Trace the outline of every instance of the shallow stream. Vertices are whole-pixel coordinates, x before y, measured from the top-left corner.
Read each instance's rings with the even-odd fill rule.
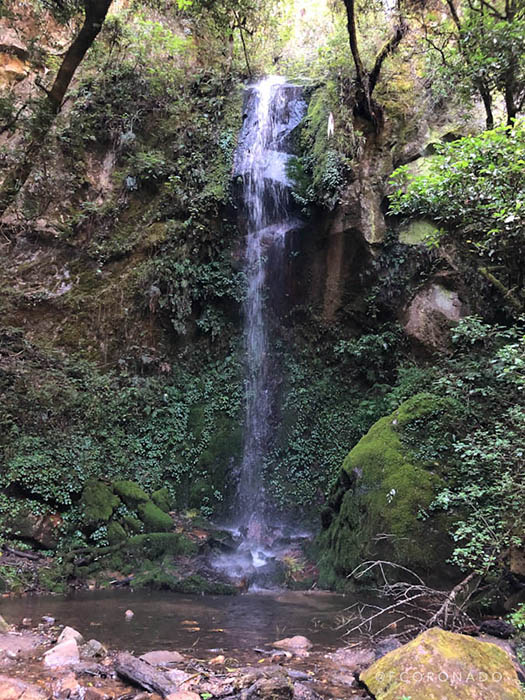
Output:
[[[336,630],[338,616],[353,601],[343,596],[326,593],[285,592],[265,593],[252,593],[236,596],[186,595],[167,592],[83,591],[67,596],[32,596],[4,599],[0,604],[0,612],[9,623],[20,624],[23,618],[30,618],[36,626],[45,615],[54,617],[57,622],[75,627],[88,639],[95,638],[112,648],[129,650],[138,653],[156,649],[192,650],[196,653],[213,649],[232,651],[236,649],[249,650],[266,645],[279,638],[297,635],[307,636],[315,644],[329,649],[343,645],[341,630]],[[135,615],[128,621],[124,615],[129,608]]]

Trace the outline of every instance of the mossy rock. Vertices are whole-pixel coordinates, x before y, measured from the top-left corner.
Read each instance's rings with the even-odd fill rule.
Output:
[[[172,503],[169,491],[166,487],[157,490],[152,493],[151,499],[156,506],[166,513],[170,511]]]
[[[146,558],[153,560],[161,558],[167,554],[174,555],[189,555],[197,552],[197,545],[184,535],[180,533],[153,532],[148,534],[136,535],[130,538],[126,546],[127,551],[143,559]]]
[[[143,523],[146,532],[167,532],[173,529],[173,522],[170,516],[151,501],[145,503],[141,503],[138,507],[139,516]]]
[[[104,523],[108,522],[114,510],[121,502],[108,485],[100,481],[94,480],[89,480],[86,483],[82,492],[81,501],[83,512],[84,522],[89,526],[94,526],[100,523]]]
[[[136,508],[140,504],[148,502],[150,498],[146,492],[142,489],[138,483],[128,480],[115,481],[113,485],[114,490],[122,499],[126,505],[132,508]]]
[[[116,544],[127,539],[127,534],[124,528],[120,523],[115,521],[111,521],[107,527],[107,535],[108,541],[110,545]]]
[[[317,540],[322,555],[319,562],[321,586],[333,587],[365,560],[385,559],[419,571],[428,571],[442,567],[452,552],[452,542],[447,533],[452,523],[446,514],[435,514],[424,520],[419,516],[425,512],[445,483],[439,472],[439,465],[426,465],[419,462],[407,445],[402,442],[403,432],[408,431],[413,434],[414,427],[422,429],[425,422],[440,412],[451,410],[447,400],[423,392],[405,402],[391,415],[378,420],[347,456],[322,518],[324,530]]]
[[[220,595],[234,595],[238,593],[238,590],[230,584],[214,581],[209,581],[198,574],[194,574],[184,578],[178,579],[173,582],[171,590],[181,593],[192,594],[203,594],[201,593]]]
[[[405,698],[413,700],[522,700],[523,696],[519,681],[510,656],[500,647],[471,637],[442,630],[437,627],[424,632],[410,642],[386,655],[360,674],[360,680],[376,700],[398,700]]]
[[[54,565],[49,567],[43,567],[38,570],[38,581],[39,585],[43,590],[59,594],[64,594],[67,590],[67,569],[58,565]]]
[[[127,515],[122,518],[122,523],[127,530],[131,533],[136,534],[141,533],[143,529],[143,524],[141,520],[131,515]]]

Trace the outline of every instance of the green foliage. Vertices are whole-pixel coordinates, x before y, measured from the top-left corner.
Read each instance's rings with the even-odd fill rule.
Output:
[[[451,240],[467,251],[485,265],[493,266],[499,280],[508,289],[516,284],[522,285],[523,262],[525,253],[525,131],[523,123],[517,122],[511,130],[500,128],[439,146],[430,172],[419,176],[411,176],[406,166],[398,169],[391,179],[397,189],[391,198],[390,212],[407,216],[427,216],[443,226],[443,232],[438,244]]]
[[[157,490],[152,493],[151,498],[154,504],[166,513],[170,511],[172,503],[172,500],[169,491],[166,487]]]
[[[518,632],[525,632],[525,604],[521,603],[514,612],[509,615],[509,619],[512,624]]]

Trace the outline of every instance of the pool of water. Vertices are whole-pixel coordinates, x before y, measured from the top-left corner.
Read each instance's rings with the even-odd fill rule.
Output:
[[[31,596],[3,600],[0,604],[0,612],[9,623],[20,624],[22,618],[30,618],[35,626],[45,614],[54,617],[58,623],[69,625],[79,630],[87,639],[95,638],[112,648],[129,650],[138,653],[156,649],[169,649],[201,651],[213,649],[234,650],[261,647],[277,639],[298,634],[306,636],[316,644],[326,648],[342,646],[341,631],[336,629],[338,617],[350,601],[345,597],[332,594],[293,592],[269,593],[252,593],[236,596],[186,595],[167,592],[83,591],[67,596]],[[124,613],[129,609],[135,613],[129,621]]]

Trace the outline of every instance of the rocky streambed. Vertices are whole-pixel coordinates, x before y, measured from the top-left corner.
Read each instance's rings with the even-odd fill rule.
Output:
[[[143,654],[107,648],[102,640],[88,639],[72,627],[58,625],[53,617],[45,616],[34,626],[10,626],[0,617],[0,700],[146,700],[252,700],[302,700],[368,698],[380,700],[518,700],[523,697],[520,682],[524,677],[511,643],[491,637],[475,638],[432,628],[404,645],[390,637],[372,645],[364,639],[330,650],[301,635],[277,639],[258,648],[233,649],[156,649]],[[135,615],[129,609],[124,615],[131,621]]]

